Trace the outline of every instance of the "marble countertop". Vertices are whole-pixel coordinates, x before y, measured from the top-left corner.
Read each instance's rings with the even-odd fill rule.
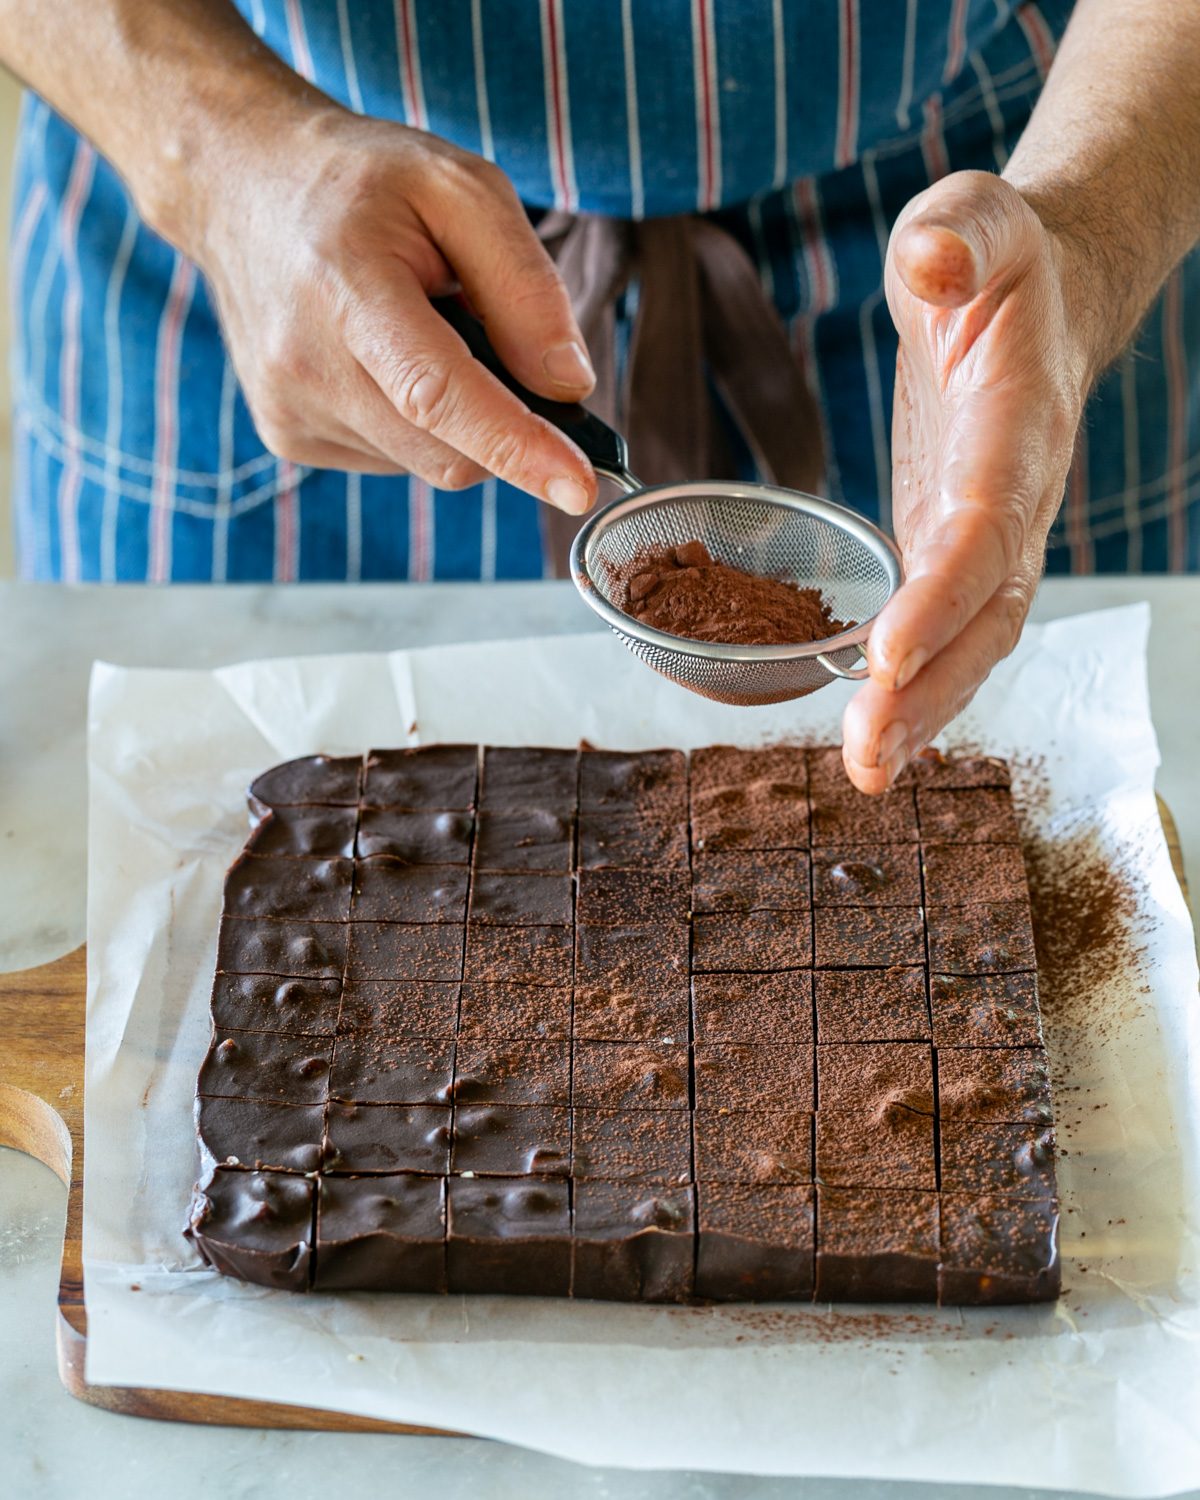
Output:
[[[600,628],[566,584],[249,587],[98,588],[0,584],[0,972],[49,961],[83,941],[85,920],[86,692],[89,667],[95,657],[130,666],[211,667],[250,657],[370,650]],[[47,1168],[0,1149],[0,1441],[14,1495],[57,1500],[86,1491],[97,1500],[158,1498],[166,1480],[178,1500],[218,1495],[326,1499],[332,1474],[342,1490],[363,1486],[378,1494],[509,1497],[604,1496],[616,1500],[780,1500],[905,1500],[928,1487],[825,1480],[753,1480],[738,1476],[647,1474],[581,1468],[503,1445],[464,1440],[209,1429],[115,1417],[74,1402],[58,1385],[53,1352],[54,1301],[65,1194]],[[1200,871],[1200,785],[1194,769],[1200,722],[1194,665],[1200,658],[1200,579],[1111,579],[1049,580],[1038,594],[1035,620],[1148,599],[1153,612],[1149,665],[1152,705],[1163,757],[1158,786],[1177,818],[1188,868]],[[1003,1500],[1029,1491],[943,1487],[938,1500]]]

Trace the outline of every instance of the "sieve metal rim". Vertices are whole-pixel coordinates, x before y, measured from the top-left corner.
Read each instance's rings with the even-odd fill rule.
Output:
[[[684,483],[652,486],[617,499],[593,513],[575,535],[570,554],[570,570],[574,584],[586,604],[614,630],[645,645],[703,660],[738,663],[785,662],[817,657],[865,643],[879,611],[840,634],[817,641],[784,645],[737,645],[696,640],[667,633],[644,624],[606,599],[591,575],[599,544],[609,526],[639,511],[664,507],[677,499],[727,497],[809,514],[850,535],[882,563],[888,579],[887,603],[902,582],[902,564],[898,546],[879,528],[851,509],[817,496],[766,484],[692,481]]]

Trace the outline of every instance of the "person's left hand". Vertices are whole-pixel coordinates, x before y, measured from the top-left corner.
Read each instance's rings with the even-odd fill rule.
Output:
[[[963,709],[993,667],[1018,641],[1043,565],[1047,533],[1061,501],[1091,373],[1079,285],[1084,270],[1067,241],[1052,233],[1012,186],[986,173],[962,172],[943,179],[909,203],[892,232],[885,273],[886,295],[900,337],[893,425],[893,500],[896,535],[904,556],[906,581],[879,616],[868,643],[870,678],[847,707],[843,722],[844,762],[852,781],[866,793],[886,790],[913,755]]]

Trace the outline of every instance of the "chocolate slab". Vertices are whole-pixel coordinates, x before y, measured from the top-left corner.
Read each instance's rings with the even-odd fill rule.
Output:
[[[262,856],[283,857],[296,856],[326,858],[353,857],[358,819],[357,807],[285,807],[269,811],[257,822],[245,846],[244,853]]]
[[[815,848],[812,854],[812,885],[814,906],[919,906],[922,900],[921,867],[916,844],[855,844]]]
[[[445,1293],[445,1186],[442,1178],[405,1174],[365,1178],[324,1178],[320,1184],[317,1210],[315,1291],[354,1289],[390,1292]]]
[[[454,1042],[445,1040],[397,1040],[379,1037],[372,1033],[360,1033],[336,1038],[329,1090],[331,1097],[346,1102],[408,1105],[445,1103],[449,1100],[453,1078]]]
[[[1036,969],[1036,957],[1028,904],[1023,901],[991,901],[962,906],[930,906],[927,910],[929,960],[931,968],[937,972],[965,974],[1005,973]]]
[[[569,987],[529,986],[520,984],[477,982],[471,981],[463,984],[458,1021],[458,1033],[461,1038],[482,1037],[497,1039],[551,1040],[570,1038],[572,993]]]
[[[477,751],[475,745],[434,745],[409,749],[370,751],[366,759],[362,799],[363,808],[388,808],[466,810],[475,806]]]
[[[753,1044],[714,1042],[695,1045],[695,1110],[739,1110],[780,1109],[811,1111],[814,1103],[814,1058],[812,1045],[781,1043]]]
[[[593,927],[578,925],[575,931],[575,983],[577,991],[640,994],[686,985],[688,972],[689,936],[687,927],[680,924],[657,923],[652,925],[631,927]]]
[[[627,1183],[586,1180],[576,1183],[573,1194],[571,1295],[578,1298],[671,1303],[687,1302],[692,1297],[694,1285],[694,1192],[689,1186],[671,1189]]]
[[[984,901],[1014,901],[1029,903],[1028,882],[1020,846],[1015,844],[927,844],[922,853],[925,899],[930,906],[967,904]]]
[[[693,857],[692,909],[703,914],[762,910],[807,910],[811,905],[811,881],[808,855],[804,850],[700,852]]]
[[[472,881],[469,913],[471,922],[507,926],[570,926],[573,920],[574,906],[574,889],[570,876],[565,874],[476,871]]]
[[[1055,1194],[1055,1138],[1052,1128],[1026,1124],[992,1123],[943,1119],[940,1130],[941,1186],[945,1191],[1030,1198],[1052,1198]]]
[[[450,1292],[568,1296],[571,1276],[570,1189],[567,1181],[540,1177],[472,1178],[452,1177],[447,1183],[448,1215],[446,1250],[448,1282]]]
[[[580,814],[578,833],[578,862],[580,869],[656,869],[687,866],[688,858],[687,829],[683,824],[656,814],[596,813]]]
[[[206,1263],[223,1274],[268,1287],[294,1291],[307,1291],[310,1273],[314,1183],[305,1177],[290,1174],[217,1168],[205,1184],[196,1190],[190,1207],[187,1234]]]
[[[460,986],[452,982],[404,982],[355,980],[347,983],[343,993],[338,1028],[339,1035],[363,1032],[399,1040],[450,1039],[455,1036]]]
[[[687,922],[691,911],[691,884],[686,870],[582,870],[579,875],[575,919],[581,927],[628,927]]]
[[[403,983],[459,980],[462,976],[464,933],[460,926],[445,924],[414,924],[354,922],[347,929],[349,935],[346,979],[352,982],[365,981]]]
[[[571,1114],[568,1109],[539,1106],[523,1106],[500,1104],[458,1104],[455,1109],[452,1172],[488,1176],[540,1175],[566,1178],[571,1173]]]
[[[814,963],[819,968],[881,967],[909,966],[922,963],[925,958],[925,933],[921,907],[817,907],[813,913],[814,941]]]
[[[1019,844],[1020,836],[1010,795],[1007,790],[996,788],[981,788],[953,791],[919,788],[916,794],[922,840],[926,843],[992,843]]]
[[[572,978],[572,933],[570,928],[538,927],[505,927],[473,925],[468,928],[464,975],[465,980],[555,986],[570,985]]]
[[[812,914],[806,911],[754,911],[738,914],[697,915],[693,922],[692,968],[696,972],[769,972],[807,967],[813,961]]]
[[[275,858],[241,855],[230,868],[225,879],[223,913],[234,917],[344,921],[349,917],[353,862],[346,859],[319,859],[307,857]]]
[[[413,864],[384,855],[356,861],[351,918],[356,921],[380,921],[406,923],[460,923],[465,920],[469,880],[467,865]]]
[[[916,1043],[862,1043],[858,1044],[819,1044],[817,1048],[817,1097],[819,1110],[878,1113],[895,1108],[903,1108],[929,1115],[934,1114],[934,1092],[931,1047]]]
[[[875,970],[851,969],[818,971],[814,979],[818,1039],[822,1042],[871,1042],[930,1041],[931,1030],[924,968],[895,967]]]
[[[929,977],[934,1041],[938,1047],[999,1046],[1041,1046],[1042,1038],[1036,974],[1028,973],[976,976],[934,974]]]
[[[472,815],[464,811],[419,811],[365,808],[361,813],[355,846],[356,855],[361,859],[373,856],[387,856],[413,864],[465,864],[469,860],[474,822]]]
[[[681,974],[670,982],[644,991],[600,984],[578,988],[574,994],[573,1027],[575,1038],[593,1041],[638,1042],[647,1039],[662,1043],[686,1042],[688,1034],[689,996],[686,974]]]
[[[321,1166],[324,1116],[323,1105],[305,1106],[228,1097],[198,1096],[196,1103],[196,1123],[203,1170],[220,1165],[305,1173],[315,1171]]]
[[[566,1041],[528,1041],[472,1039],[463,1038],[458,1042],[453,1093],[457,1104],[474,1103],[554,1106],[567,1107],[570,1103],[570,1047]]]
[[[573,816],[577,801],[578,752],[573,750],[515,747],[486,747],[483,754],[479,804],[481,809],[519,808],[524,807],[545,809],[568,816]]]
[[[341,979],[302,979],[256,974],[245,975],[219,974],[214,979],[211,1010],[214,1027],[219,1031],[229,1028],[252,1031],[277,1031],[305,1035],[332,1035],[337,1027],[342,990]]]
[[[761,783],[770,787],[779,799],[794,799],[804,797],[808,789],[807,753],[803,747],[778,745],[762,748],[745,748],[729,746],[710,746],[693,751],[691,758],[691,789],[694,798],[701,798],[722,790]]]
[[[697,1112],[692,1115],[694,1162],[696,1181],[780,1184],[811,1183],[813,1163],[812,1144],[813,1116],[808,1112],[764,1110],[744,1113]]]
[[[572,1109],[573,1133],[572,1177],[577,1181],[593,1179],[646,1183],[687,1184],[691,1175],[691,1125],[689,1112],[678,1109],[622,1109],[578,1108]]]
[[[844,1113],[821,1109],[816,1113],[815,1174],[818,1182],[833,1186],[899,1189],[936,1189],[938,1185],[933,1117],[900,1107],[869,1113]]]
[[[722,1041],[807,1043],[813,1040],[812,974],[804,969],[774,974],[697,974],[692,979],[693,1033],[696,1044]]]
[[[847,781],[844,788],[812,791],[812,842],[814,847],[833,847],[845,844],[915,844],[919,837],[914,792],[902,788],[871,796],[860,793]]]
[[[301,805],[357,806],[362,765],[360,757],[335,757],[319,754],[288,761],[264,772],[250,784],[249,798],[265,807],[277,807]]]
[[[689,1064],[687,1043],[685,1039],[673,1044],[646,1042],[637,1043],[576,1040],[573,1045],[571,1088],[571,1103],[577,1107],[628,1109],[677,1109],[685,1111],[689,1108]]]
[[[812,1296],[814,1279],[814,1190],[809,1186],[755,1185],[708,1182],[698,1189],[696,1278],[694,1291],[698,1297],[721,1301],[807,1300]]]
[[[333,1042],[329,1037],[300,1036],[278,1033],[229,1030],[215,1034],[198,1076],[197,1094],[284,1102],[301,1105],[321,1104],[326,1098]]]
[[[347,946],[347,925],[339,922],[277,921],[224,916],[221,920],[218,944],[217,973],[261,974],[300,978],[341,978],[345,967]]]
[[[325,1171],[334,1173],[355,1174],[413,1172],[445,1175],[450,1168],[451,1110],[448,1105],[402,1105],[342,1103],[333,1099],[328,1105],[325,1134]]]
[[[939,1109],[943,1120],[971,1120],[993,1122],[1050,1124],[1052,1116],[1049,1072],[1045,1052],[1040,1048],[940,1048],[937,1053]]]
[[[569,872],[572,867],[574,832],[574,817],[546,808],[499,808],[481,811],[477,821],[473,856],[475,870],[495,870]]]
[[[939,1196],[936,1192],[879,1190],[820,1186],[817,1193],[816,1301],[932,1301],[937,1294],[939,1239]]]
[[[1058,1203],[1053,1198],[1030,1201],[998,1196],[975,1196],[943,1191],[941,1202],[942,1261],[938,1278],[938,1299],[945,1304],[987,1305],[1053,1301],[1061,1292],[1061,1269],[1057,1247]]]
[[[686,816],[688,776],[687,757],[680,751],[617,752],[587,749],[581,753],[579,763],[579,807],[582,814],[617,812],[651,812],[660,817],[680,821]]]

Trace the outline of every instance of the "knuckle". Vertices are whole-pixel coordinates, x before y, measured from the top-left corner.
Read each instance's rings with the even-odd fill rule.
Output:
[[[445,463],[436,482],[436,487],[443,490],[454,491],[465,490],[479,482],[479,470],[477,465],[469,459],[460,456]]]
[[[448,369],[423,359],[396,359],[384,376],[384,386],[400,415],[423,430],[438,427],[451,417],[454,405],[453,383]]]

